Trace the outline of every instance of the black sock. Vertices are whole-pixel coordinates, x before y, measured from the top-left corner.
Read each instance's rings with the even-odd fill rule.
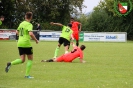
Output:
[[[80,44],[77,42],[76,45],[77,46]]]
[[[53,59],[50,59],[45,62],[53,62]]]

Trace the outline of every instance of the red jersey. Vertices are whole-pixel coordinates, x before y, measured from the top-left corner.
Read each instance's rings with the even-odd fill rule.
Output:
[[[78,32],[79,30],[78,25],[81,23],[77,22],[72,22],[72,28],[70,28],[74,31],[72,32]]]
[[[76,45],[72,51],[68,53],[63,55],[63,58],[64,62],[71,62],[78,57],[81,57],[79,58],[83,59],[83,53],[81,49],[78,47]]]

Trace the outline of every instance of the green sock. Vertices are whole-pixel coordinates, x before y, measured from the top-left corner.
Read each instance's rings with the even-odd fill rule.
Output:
[[[26,75],[24,76],[29,76],[29,73],[32,66],[32,60],[28,60],[26,68]]]
[[[54,54],[54,58],[56,58],[58,54],[59,50],[60,47],[57,47]]]
[[[11,65],[16,65],[22,63],[22,60],[21,59],[17,59],[13,61],[12,60]]]

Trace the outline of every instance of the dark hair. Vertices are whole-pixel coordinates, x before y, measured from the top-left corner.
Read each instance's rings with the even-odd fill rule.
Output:
[[[0,18],[4,18],[4,16],[0,16]]]
[[[82,50],[83,50],[87,47],[85,45],[81,45],[80,48]]]
[[[29,19],[33,16],[32,12],[27,12],[25,15],[27,19]]]
[[[72,24],[70,23],[66,26],[72,27]]]
[[[75,18],[71,17],[72,20],[75,20],[73,19]]]
[[[75,19],[71,17],[71,20],[73,20]]]

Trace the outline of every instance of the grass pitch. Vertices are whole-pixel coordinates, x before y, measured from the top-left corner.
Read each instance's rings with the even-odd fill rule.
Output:
[[[34,54],[34,59],[32,68],[30,74],[36,78],[32,79],[26,79],[24,78],[26,66],[26,62],[22,64],[18,65],[11,66],[11,67],[8,73],[5,73],[5,67],[7,62],[12,61],[19,58],[19,56],[16,43],[18,42],[14,41],[0,41],[0,88],[133,88],[133,42],[129,41],[126,43],[104,43],[98,42],[100,43],[88,42],[81,42],[80,45],[82,44],[86,45],[86,49],[84,51],[84,58],[87,62],[83,64],[79,63],[78,59],[74,60],[73,63],[54,62],[50,63],[41,63],[40,61],[43,59],[48,59],[52,57],[53,57],[55,48],[56,48],[57,44],[57,42],[40,42],[39,44],[35,44],[35,42],[32,42]],[[63,45],[60,49],[59,54],[60,55],[64,53],[64,49]]]

